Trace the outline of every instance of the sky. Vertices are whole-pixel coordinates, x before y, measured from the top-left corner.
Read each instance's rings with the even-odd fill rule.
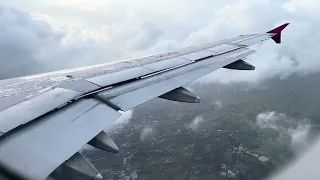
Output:
[[[191,0],[162,0],[157,1],[137,0],[133,1],[125,0],[43,0],[0,0],[0,64],[0,79],[63,69],[83,66],[154,54],[243,34],[264,32],[286,21],[292,24],[285,30],[282,45],[275,45],[272,41],[256,46],[259,51],[247,60],[258,68],[252,72],[238,72],[230,70],[221,70],[203,78],[199,82],[208,82],[217,81],[226,83],[243,81],[256,82],[272,77],[277,76],[284,78],[293,73],[303,74],[318,72],[320,63],[316,54],[320,40],[319,27],[320,3],[315,0],[306,0],[302,1],[294,0],[224,0],[219,1],[203,0],[199,1]]]

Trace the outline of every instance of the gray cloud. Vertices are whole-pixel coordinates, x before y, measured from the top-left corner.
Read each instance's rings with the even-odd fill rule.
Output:
[[[1,69],[0,78],[7,78],[17,76],[25,75],[59,69],[67,67],[72,67],[85,64],[84,62],[95,58],[93,49],[96,49],[97,46],[89,42],[78,42],[72,45],[64,44],[63,40],[66,38],[66,34],[55,31],[45,22],[41,21],[36,21],[31,18],[29,14],[13,9],[0,6],[1,10],[0,19],[0,57]],[[89,51],[93,52],[89,55],[84,53]]]
[[[33,20],[29,14],[8,8],[2,7],[0,17],[1,25],[0,58],[1,64],[5,64],[1,70],[0,78],[16,76],[81,66],[157,53],[246,33],[263,32],[283,22],[291,22],[290,26],[285,30],[282,45],[276,45],[271,41],[256,47],[260,50],[247,60],[257,67],[257,71],[249,72],[241,72],[229,70],[220,70],[203,78],[198,83],[217,81],[226,83],[243,81],[256,82],[276,76],[284,78],[293,73],[304,74],[318,72],[320,63],[316,52],[320,38],[318,33],[319,27],[319,7],[310,3],[303,4],[293,0],[280,1],[262,0],[253,1],[245,0],[233,0],[220,2],[204,1],[196,4],[192,1],[175,1],[171,7],[167,1],[157,2],[150,4],[143,0],[139,0],[120,7],[111,0],[107,6],[103,1],[96,1],[89,6],[82,2],[72,6],[66,2],[49,1],[46,3],[35,1],[36,6],[29,6],[17,1],[3,1],[13,7],[24,8],[37,14],[43,14],[60,19],[59,23],[63,22],[61,17],[65,17],[66,24],[76,22],[79,26],[60,28],[61,31],[55,31],[46,22]],[[63,13],[59,15],[55,8],[63,5],[73,9],[74,14]],[[93,25],[88,22],[94,22],[100,25]],[[99,18],[108,14],[108,18]],[[177,9],[177,5],[184,8]],[[94,12],[91,8],[97,8]],[[83,28],[86,24],[89,28]],[[101,10],[105,8],[105,13]],[[80,21],[82,16],[86,16]],[[112,14],[115,10],[119,11]]]
[[[300,156],[292,163],[287,164],[287,166],[281,168],[275,173],[268,178],[268,179],[273,180],[286,180],[291,179],[295,180],[304,179],[307,177],[307,179],[311,180],[315,180],[319,179],[319,171],[317,167],[318,167],[319,162],[319,158],[320,142],[318,138],[317,140],[314,144],[310,149],[306,150],[306,154],[302,156]]]
[[[133,49],[145,49],[153,45],[162,34],[162,30],[152,23],[142,23],[129,31],[125,32],[128,27],[106,27],[100,31],[108,31],[113,37],[104,37],[103,33],[92,31],[83,32],[79,31],[54,31],[50,25],[43,21],[35,20],[27,13],[0,5],[0,62],[1,64],[0,79],[8,78],[67,68],[71,68],[100,63],[108,61],[118,60],[122,57],[131,57],[138,54]],[[139,35],[134,36],[135,32]],[[128,50],[132,50],[131,54]]]
[[[41,62],[37,57],[38,49],[40,49],[44,42],[52,44],[53,43],[61,38],[60,34],[56,33],[45,23],[37,21],[32,21],[29,15],[25,13],[11,9],[5,8],[0,6],[0,60],[1,66],[0,77],[3,78],[20,75],[25,75],[31,73],[36,70],[40,66]]]

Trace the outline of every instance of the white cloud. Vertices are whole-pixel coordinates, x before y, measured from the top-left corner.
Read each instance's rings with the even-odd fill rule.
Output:
[[[282,122],[287,120],[287,117],[285,113],[278,113],[274,111],[270,112],[265,112],[258,114],[256,120],[256,124],[261,128],[271,128],[277,130],[279,130],[278,124]]]
[[[256,122],[257,127],[261,128],[262,129],[267,129],[269,128],[274,130],[278,132],[279,136],[279,138],[284,138],[285,136],[289,136],[290,138],[290,143],[293,150],[298,153],[302,152],[307,146],[308,144],[308,137],[311,125],[308,119],[295,119],[286,115],[285,113],[278,113],[274,111],[271,112],[267,111],[268,112],[263,112],[257,115]]]
[[[320,10],[320,3],[319,1],[311,0],[303,0],[305,1],[297,0],[290,0],[283,4],[283,7],[287,8],[287,9],[292,11],[296,11],[300,9],[302,9],[312,11],[316,11]]]
[[[277,76],[284,78],[293,73],[304,74],[306,73],[319,72],[319,62],[316,48],[319,46],[320,37],[318,31],[320,27],[318,22],[319,12],[308,11],[303,8],[293,12],[284,8],[281,2],[265,0],[253,1],[240,0],[221,10],[219,19],[212,18],[212,24],[201,30],[204,33],[196,33],[203,39],[214,36],[229,36],[236,31],[240,33],[257,32],[262,32],[272,28],[274,25],[278,25],[284,22],[288,22],[292,23],[283,31],[283,43],[277,46],[272,40],[262,45],[258,45],[253,49],[259,49],[257,53],[249,57],[248,61],[257,67],[255,71],[246,71],[220,70],[203,78],[200,82],[208,82],[217,81],[225,83],[239,82],[258,82],[265,79]],[[240,23],[234,24],[227,22],[229,17],[237,19]],[[245,14],[239,17],[237,13]],[[282,1],[284,4],[290,1]],[[317,2],[314,6],[318,7]]]
[[[108,132],[110,132],[123,128],[123,125],[125,125],[129,123],[131,119],[133,114],[133,110],[129,110],[124,112],[122,111],[119,112],[122,114],[119,118],[114,121],[112,126],[108,127],[106,127],[105,131]]]
[[[140,140],[143,141],[148,140],[152,140],[154,137],[155,131],[152,127],[148,126],[147,126],[143,128],[140,134]]]
[[[198,130],[199,126],[200,128],[201,123],[203,123],[205,121],[202,116],[198,116],[196,117],[188,124],[186,126],[187,129],[190,129],[194,131]]]
[[[222,101],[220,100],[218,100],[214,102],[214,104],[217,108],[221,108],[223,105]]]
[[[311,125],[309,124],[298,124],[298,126],[294,129],[289,129],[289,131],[288,131],[291,137],[291,144],[293,148],[296,152],[301,152],[307,147],[308,143],[307,138],[308,140],[308,136],[310,129]]]
[[[115,125],[128,124],[131,118],[132,118],[133,110],[129,110],[124,112],[122,111],[121,110],[122,115],[117,119],[114,121],[114,123]]]

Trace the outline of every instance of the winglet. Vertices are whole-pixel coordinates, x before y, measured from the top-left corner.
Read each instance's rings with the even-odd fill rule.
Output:
[[[286,23],[282,25],[267,32],[267,33],[274,34],[274,36],[272,38],[275,42],[279,44],[280,42],[281,44],[281,33],[284,28],[290,24],[288,23]]]

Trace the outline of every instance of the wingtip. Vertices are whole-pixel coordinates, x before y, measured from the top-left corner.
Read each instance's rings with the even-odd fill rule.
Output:
[[[284,23],[286,24],[282,24],[282,25],[275,28],[267,32],[268,34],[269,32],[272,36],[271,38],[278,44],[282,43],[281,42],[281,34],[282,30],[286,28],[289,24],[290,23]]]
[[[275,28],[267,32],[268,33],[273,33],[277,34],[281,33],[281,31],[287,27],[290,23],[284,23],[286,24],[282,24],[282,25]]]

